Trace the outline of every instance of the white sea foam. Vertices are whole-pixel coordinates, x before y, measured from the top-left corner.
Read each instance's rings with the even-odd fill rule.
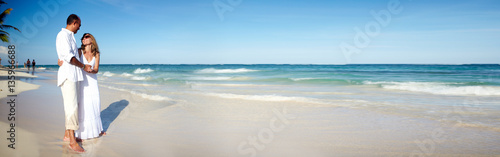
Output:
[[[131,93],[142,97],[143,98],[156,101],[168,101],[172,100],[170,98],[158,95],[151,95],[143,93],[132,91],[131,92]]]
[[[255,70],[243,68],[235,69],[217,69],[211,68],[208,68],[204,69],[195,71],[195,73],[238,73],[253,72],[258,71],[260,70]]]
[[[451,86],[456,85],[461,83],[454,83],[432,82],[377,82],[365,81],[364,84],[380,85],[383,88],[387,89],[400,90],[416,92],[420,92],[441,95],[466,95],[489,96],[500,96],[500,87],[488,86]]]
[[[110,77],[114,75],[115,75],[115,74],[108,71],[106,71],[101,75],[106,77]]]
[[[104,85],[100,85],[100,86],[115,90],[126,92],[128,92],[132,94],[137,95],[145,99],[156,101],[169,101],[173,100],[169,98],[164,96],[158,95],[152,95],[144,93],[134,91],[128,90],[130,89],[125,89],[109,86]]]
[[[187,79],[190,80],[199,80],[214,81],[229,80],[240,81],[245,80],[249,80],[253,78],[249,77],[226,77],[222,76],[214,77],[205,77],[202,76],[198,77],[191,77]]]
[[[229,99],[242,99],[247,100],[266,101],[278,102],[285,101],[293,101],[311,103],[322,103],[313,98],[297,97],[293,97],[274,95],[244,95],[225,93],[206,93],[206,95]]]
[[[121,76],[128,77],[134,76],[132,74],[126,73],[122,73]]]
[[[151,68],[145,69],[137,68],[136,71],[135,69],[133,73],[136,74],[140,74],[153,72],[155,70],[149,69]]]
[[[104,87],[115,90],[128,92],[129,90],[118,88],[110,86],[100,84],[99,86],[102,87],[100,86]]]
[[[147,80],[150,78],[148,77],[136,76],[132,76],[131,79],[134,80]]]
[[[158,86],[159,85],[151,84],[141,84],[135,83],[121,82],[115,82],[111,84],[122,85],[126,85],[139,86],[150,87],[154,86]]]
[[[294,81],[299,81],[306,80],[319,79],[317,78],[289,78]]]
[[[190,83],[191,85],[200,86],[218,86],[235,87],[259,87],[272,86],[270,85],[266,85],[250,84],[225,84],[227,83],[221,84],[217,84],[201,83]]]
[[[187,79],[191,80],[230,80],[233,78],[231,77],[191,77]]]

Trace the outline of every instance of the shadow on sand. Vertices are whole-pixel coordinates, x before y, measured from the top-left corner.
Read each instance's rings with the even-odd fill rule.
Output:
[[[63,151],[62,156],[65,157],[73,157],[92,156],[96,156],[97,150],[101,142],[102,142],[101,138],[92,138],[94,139],[89,139],[82,142],[83,141],[77,142],[85,149],[85,153],[78,153],[74,151],[69,147],[68,143],[62,144],[62,149]],[[115,102],[111,104],[105,109],[101,111],[101,118],[103,129],[103,131],[107,132],[107,131],[110,126],[110,125],[121,113],[129,104],[129,101],[125,100],[121,100]]]
[[[101,112],[101,118],[103,127],[103,131],[107,132],[108,129],[111,123],[116,119],[123,109],[129,105],[129,101],[125,100],[120,100],[109,105],[107,108],[102,111]]]

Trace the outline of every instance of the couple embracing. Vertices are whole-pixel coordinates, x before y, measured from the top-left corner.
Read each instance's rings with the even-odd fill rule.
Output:
[[[56,41],[56,47],[59,60],[58,62],[59,66],[57,84],[61,89],[63,98],[65,115],[65,130],[64,141],[69,141],[70,148],[75,151],[81,153],[86,151],[77,143],[77,139],[82,140],[94,138],[104,135],[100,113],[100,99],[96,73],[98,72],[100,57],[100,53],[95,39],[90,33],[85,33],[81,39],[82,44],[81,48],[78,48],[74,36],[81,27],[81,20],[77,15],[71,14],[67,19],[67,25],[58,33]]]

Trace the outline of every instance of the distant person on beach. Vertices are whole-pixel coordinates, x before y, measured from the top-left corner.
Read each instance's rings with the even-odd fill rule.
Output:
[[[28,59],[26,63],[26,64],[29,72],[30,68],[31,63],[29,59]]]
[[[35,64],[36,66],[35,59],[33,59],[32,63],[32,67],[34,71],[35,69]]]
[[[77,139],[84,140],[99,137],[106,134],[103,130],[103,128],[100,114],[101,108],[99,91],[97,79],[97,73],[99,69],[100,57],[100,53],[98,45],[93,35],[89,33],[85,33],[81,39],[82,44],[79,50],[79,54],[83,63],[91,65],[92,72],[83,72],[83,76],[84,78],[79,87],[80,89],[79,106],[78,104],[79,123],[81,127],[77,130],[75,130],[75,136]],[[58,63],[59,65],[66,64],[59,60]]]
[[[74,57],[78,55],[78,50],[74,36],[77,33],[81,26],[81,20],[76,14],[71,14],[67,19],[66,28],[63,28],[58,34],[56,40],[56,47],[58,58],[64,62],[58,71],[57,85],[61,88],[63,98],[65,115],[65,133],[63,141],[69,141],[69,148],[79,153],[86,152],[77,142],[75,136],[74,131],[79,129],[78,116],[78,82],[83,80],[82,69],[91,73],[91,65],[86,65],[79,61],[79,57]]]

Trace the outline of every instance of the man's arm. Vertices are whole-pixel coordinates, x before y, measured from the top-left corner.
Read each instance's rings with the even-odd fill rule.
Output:
[[[67,36],[63,34],[61,34],[57,36],[56,47],[58,53],[59,59],[63,60],[71,64],[81,68],[88,72],[92,71],[90,65],[85,65],[76,59],[75,56],[69,53],[71,48],[70,47],[70,43],[71,43]]]
[[[84,68],[85,65],[77,60],[75,57],[73,57],[71,58],[69,63],[76,66],[80,68]]]
[[[88,73],[92,72],[91,65],[85,64],[84,64],[80,62],[74,57],[72,57],[71,60],[70,64],[72,64],[80,68],[81,68],[87,72],[90,72]]]
[[[91,67],[90,65],[85,65],[77,60],[75,60],[77,59],[73,57],[71,60],[70,64],[72,64],[78,67],[83,69],[87,72],[92,72]],[[61,60],[58,60],[58,65],[61,66],[63,65],[61,64],[65,63]]]

